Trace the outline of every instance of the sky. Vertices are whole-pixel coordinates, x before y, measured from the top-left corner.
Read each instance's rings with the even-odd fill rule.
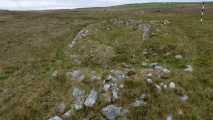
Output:
[[[133,3],[139,3],[158,2],[202,2],[202,0],[0,0],[0,9],[9,10],[38,10],[57,9],[72,9],[77,8],[94,7],[104,7],[117,5]]]

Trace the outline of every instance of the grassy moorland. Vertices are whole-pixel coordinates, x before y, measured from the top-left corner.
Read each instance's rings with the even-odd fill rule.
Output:
[[[178,3],[165,4],[153,3],[151,4],[140,4],[117,6],[106,8],[93,8],[68,10],[34,11],[0,11],[0,119],[5,120],[35,120],[48,119],[54,116],[60,116],[64,114],[59,112],[57,107],[61,102],[66,105],[65,111],[72,109],[76,101],[72,94],[73,88],[78,87],[85,90],[86,97],[92,89],[96,89],[99,93],[97,100],[93,107],[89,108],[85,106],[81,110],[75,111],[71,117],[65,119],[97,119],[95,120],[105,119],[100,110],[110,104],[126,108],[130,111],[118,119],[122,120],[127,119],[135,120],[144,119],[164,119],[171,114],[174,119],[211,120],[213,116],[213,44],[213,3],[206,3],[203,19],[203,23],[200,23],[200,17],[202,4],[194,3]],[[124,71],[127,69],[133,70],[132,76],[129,71],[125,78],[119,80],[117,84],[123,84],[124,88],[119,90],[119,99],[110,103],[106,102],[105,97],[109,93],[105,93],[102,89],[104,80],[111,74],[110,70],[119,70]],[[159,77],[153,77],[153,83],[147,83],[147,70],[141,66],[142,62],[152,63],[156,62],[170,70],[170,74]],[[76,69],[83,71],[86,76],[82,81],[74,80],[65,74]],[[146,94],[146,98],[147,104],[137,107],[132,106],[134,102],[142,93]],[[154,84],[158,84],[163,83],[168,85],[172,80],[177,86],[173,89],[168,88],[159,92]],[[78,40],[71,50],[69,46],[77,35],[84,27],[87,31],[82,39]],[[91,70],[97,70],[97,75],[101,76],[101,80],[91,81]],[[191,65],[194,69],[193,73],[184,71],[187,65]],[[80,64],[72,59],[69,55],[79,55],[78,60]],[[144,30],[142,26],[148,26],[149,30],[143,39]],[[186,101],[181,100],[181,96],[186,95],[189,97]],[[158,76],[158,71],[153,69],[152,74]],[[58,73],[55,77],[51,74],[57,69]],[[181,55],[182,59],[175,58],[175,55]],[[180,110],[183,114],[179,115]]]

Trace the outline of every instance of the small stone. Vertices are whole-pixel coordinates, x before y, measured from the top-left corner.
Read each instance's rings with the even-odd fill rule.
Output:
[[[65,106],[63,103],[60,103],[58,106],[58,108],[61,113],[64,112]]]
[[[121,79],[125,77],[125,74],[121,71],[116,71],[116,75],[117,79]]]
[[[154,68],[156,66],[157,66],[158,63],[151,63],[149,66],[149,67]]]
[[[118,99],[118,94],[114,89],[113,91],[113,99],[116,100]]]
[[[182,56],[180,55],[175,55],[175,58],[180,59],[182,59]]]
[[[155,86],[158,90],[160,92],[161,91],[161,87],[159,85],[155,84]]]
[[[188,98],[187,94],[186,96],[185,94],[181,99],[184,101],[186,101]]]
[[[146,102],[145,102],[142,100],[136,100],[134,103],[134,107],[137,107],[141,105],[141,104],[145,104],[144,105],[148,103]]]
[[[187,69],[186,67],[185,71],[192,72],[193,72],[193,67],[190,65],[186,65]]]
[[[154,66],[154,69],[158,70],[162,70],[164,68],[161,66]]]
[[[170,71],[169,70],[165,68],[164,70],[163,68],[163,73],[166,74],[170,74]]]
[[[147,76],[147,77],[151,77],[152,75],[152,73],[148,73]]]
[[[75,98],[79,98],[82,94],[84,94],[85,91],[83,90],[78,89],[80,88],[75,88],[73,91],[73,95]]]
[[[123,88],[124,88],[124,85],[122,84],[118,87]]]
[[[60,117],[56,116],[49,119],[50,120],[62,120]]]
[[[71,116],[72,112],[72,110],[67,111],[64,115],[61,116],[64,118],[69,118]]]
[[[71,59],[78,59],[78,55],[70,55]]]
[[[171,116],[167,116],[166,120],[172,120],[172,116],[170,115]]]
[[[57,77],[57,73],[58,73],[56,69],[53,74],[51,75],[55,77],[56,75]]]
[[[149,65],[145,62],[143,62],[142,65],[143,67],[147,67],[145,66]]]
[[[140,98],[140,99],[144,99],[146,95],[147,94],[142,94]]]
[[[97,71],[93,70],[92,69],[91,74],[95,74],[96,72]]]
[[[166,89],[167,89],[167,85],[163,85],[163,88]]]
[[[90,93],[90,94],[86,99],[84,103],[85,106],[92,107],[93,105],[96,101],[98,94],[98,92],[93,89]]]
[[[104,84],[103,89],[103,90],[108,91],[111,85],[109,84]]]
[[[107,119],[112,120],[116,120],[117,117],[122,116],[128,112],[129,111],[120,107],[117,107],[113,105],[108,105],[108,106],[102,109],[102,113],[105,117],[106,116]]]
[[[179,110],[178,115],[182,115],[183,114],[182,110]]]
[[[76,111],[77,110],[84,108],[83,107],[83,103],[79,98],[77,104],[76,102],[74,106]]]
[[[152,83],[152,79],[149,79],[148,77],[147,81],[148,83]]]
[[[147,55],[149,53],[145,51],[144,53],[143,51],[143,55]]]
[[[171,82],[169,85],[170,88],[175,88],[175,83]]]
[[[96,80],[101,80],[101,77],[99,77],[92,75],[91,79],[89,79],[93,81]]]

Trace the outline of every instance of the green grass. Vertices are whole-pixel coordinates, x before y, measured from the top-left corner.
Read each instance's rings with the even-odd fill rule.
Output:
[[[77,101],[71,94],[74,88],[78,87],[85,90],[85,98],[94,87],[99,93],[98,98],[93,108],[89,108],[85,107],[81,110],[75,111],[75,113],[70,119],[105,119],[101,114],[101,109],[110,104],[112,104],[126,108],[130,111],[118,119],[165,119],[168,115],[172,115],[174,119],[198,119],[209,120],[213,118],[213,89],[213,83],[212,79],[213,65],[213,43],[212,39],[213,33],[213,9],[212,2],[205,4],[205,9],[203,19],[203,23],[199,23],[202,3],[175,3],[167,4],[155,3],[123,5],[106,8],[93,8],[69,10],[37,11],[1,11],[0,24],[0,44],[1,48],[0,55],[0,119],[48,119],[56,115],[61,116],[63,113],[58,112],[57,105],[63,102],[66,106],[66,110],[73,109],[73,104]],[[103,82],[110,74],[115,75],[109,70],[120,70],[124,71],[127,69],[135,69],[136,74],[124,79],[119,80],[117,84],[124,84],[124,88],[118,91],[122,93],[118,100],[110,103],[106,103],[106,95],[111,93],[102,90]],[[140,63],[145,62],[150,63],[157,62],[171,71],[171,75],[166,75],[158,78],[158,71],[153,71],[153,84],[147,83],[146,78],[147,71],[143,71]],[[68,47],[79,31],[91,24],[93,26],[88,29],[88,34],[76,43],[72,49]],[[81,81],[74,81],[71,77],[67,77],[65,73],[79,69],[87,76]],[[154,83],[160,84],[162,82],[168,85],[172,81],[176,83],[176,88],[163,90],[159,93]],[[137,107],[133,107],[134,101],[140,97],[142,93],[148,94],[147,100],[148,104]],[[147,41],[142,42],[143,32],[138,25],[151,25],[150,29],[147,35]],[[88,57],[78,59],[83,63],[77,64],[69,55],[90,55]],[[95,76],[101,76],[103,80],[90,81],[91,75],[91,70],[96,70]],[[189,73],[184,71],[186,65],[193,65],[194,73]],[[189,97],[188,101],[181,101],[180,96],[186,93]],[[58,75],[53,78],[52,73],[57,69]],[[171,24],[162,25],[165,20],[171,21]],[[178,54],[182,55],[182,60],[174,57]],[[120,26],[116,21],[125,21]],[[178,115],[179,110],[183,110],[183,115]],[[136,21],[126,23],[129,19]],[[89,52],[93,50],[93,57]],[[147,55],[142,54],[146,51]],[[152,24],[153,20],[157,21]]]

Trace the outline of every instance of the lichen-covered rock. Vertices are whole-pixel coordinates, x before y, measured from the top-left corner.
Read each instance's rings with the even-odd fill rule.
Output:
[[[112,94],[113,92],[113,99],[116,100],[118,99],[118,92],[117,94],[116,90],[113,90]]]
[[[146,105],[148,103],[142,100],[136,100],[134,103],[134,107],[137,107],[143,104]]]
[[[113,105],[110,105],[102,109],[102,113],[105,117],[106,116],[107,119],[111,120],[115,120],[117,117],[122,116],[129,111],[120,107],[117,107]]]
[[[164,74],[170,74],[170,71],[168,69],[164,68],[163,71]]]
[[[98,94],[98,92],[93,89],[90,93],[90,94],[87,98],[84,103],[85,106],[92,107],[96,101]]]
[[[103,90],[108,91],[111,85],[109,84],[104,84],[103,89]]]
[[[143,67],[147,67],[145,66],[149,65],[145,62],[143,62],[142,65]]]
[[[75,98],[79,98],[83,93],[84,95],[85,90],[80,90],[79,88],[75,88],[73,91],[73,95]]]

